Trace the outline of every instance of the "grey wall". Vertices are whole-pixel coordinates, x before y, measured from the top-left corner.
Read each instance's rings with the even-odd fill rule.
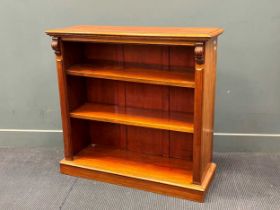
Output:
[[[136,1],[122,0],[118,1],[108,0],[97,1],[87,0],[82,1],[70,0],[51,0],[47,1],[25,0],[1,0],[0,7],[0,47],[1,51],[0,62],[0,129],[57,129],[61,129],[57,86],[53,52],[50,48],[50,38],[45,35],[44,30],[52,28],[80,24],[117,25],[172,26],[212,26],[225,28],[225,32],[219,39],[216,105],[215,132],[221,133],[249,133],[280,134],[280,85],[279,81],[280,75],[280,1],[276,0],[244,0],[228,1],[216,0],[162,1],[158,0],[152,1],[148,0]],[[246,141],[247,137],[228,137],[228,134],[221,134],[224,136],[217,136],[215,147],[218,151],[245,151],[252,150],[263,151],[267,150],[280,151],[280,137],[267,138],[266,136],[258,137]],[[22,144],[28,145],[30,137],[30,145],[34,145],[34,136],[39,134],[30,133],[21,135],[10,132],[4,134],[3,130],[0,134],[0,145]],[[51,138],[60,141],[61,135],[56,133]],[[46,135],[42,133],[38,136]]]

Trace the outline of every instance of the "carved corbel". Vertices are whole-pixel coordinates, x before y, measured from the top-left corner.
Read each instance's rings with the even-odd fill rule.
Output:
[[[52,39],[51,46],[57,56],[61,55],[61,49],[60,42],[60,38],[56,37],[53,37]]]
[[[204,64],[204,47],[203,43],[197,43],[195,46],[194,52],[195,62],[200,65]]]

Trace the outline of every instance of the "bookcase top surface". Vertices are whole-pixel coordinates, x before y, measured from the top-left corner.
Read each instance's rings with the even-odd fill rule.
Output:
[[[74,26],[62,28],[54,29],[47,30],[46,33],[51,36],[63,37],[66,36],[89,36],[102,35],[107,36],[105,35],[112,36],[127,36],[148,37],[159,37],[190,38],[209,39],[217,36],[223,33],[223,29],[219,28],[201,28],[171,27],[146,27],[124,26],[99,26],[81,25],[77,25],[79,26]]]

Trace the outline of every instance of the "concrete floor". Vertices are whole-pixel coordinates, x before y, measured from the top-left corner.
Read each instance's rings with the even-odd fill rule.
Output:
[[[89,180],[82,179],[59,174],[58,162],[63,156],[62,149],[50,148],[0,148],[0,210],[19,209],[45,209],[49,210],[56,209],[95,209],[99,210],[106,209],[137,209],[166,210],[172,209],[176,210],[185,209],[250,209],[259,210],[280,209],[280,154],[240,153],[216,153],[215,158],[218,168],[216,176],[204,204],[197,203],[189,201],[142,191]]]

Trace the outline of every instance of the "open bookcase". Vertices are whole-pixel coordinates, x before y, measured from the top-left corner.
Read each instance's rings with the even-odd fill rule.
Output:
[[[217,36],[222,33],[222,29],[212,28],[160,28],[138,27],[76,26],[67,28],[50,30],[46,33],[53,37],[52,46],[55,51],[59,85],[64,140],[65,158],[60,164],[62,173],[87,178],[93,179],[198,201],[202,201],[215,171],[215,165],[212,161],[212,145],[215,79]]]

